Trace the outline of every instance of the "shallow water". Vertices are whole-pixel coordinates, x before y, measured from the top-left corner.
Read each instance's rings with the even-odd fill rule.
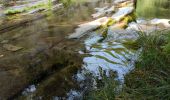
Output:
[[[116,39],[109,37],[108,37],[109,39],[106,38],[105,41],[101,42],[97,42],[101,39],[100,35],[99,35],[94,32],[94,33],[91,34],[88,39],[85,40],[86,50],[87,48],[88,53],[90,56],[84,58],[84,60],[83,60],[85,64],[84,65],[85,69],[89,71],[95,76],[100,77],[99,67],[103,69],[102,70],[106,71],[106,73],[109,77],[109,72],[112,71],[117,73],[117,79],[123,82],[124,78],[124,75],[129,72],[133,68],[135,52],[132,50],[127,49],[122,43],[123,42],[123,38],[122,41],[116,41]],[[125,36],[124,40],[126,38]],[[119,34],[118,32],[117,34]],[[113,36],[113,33],[112,34]]]
[[[168,0],[137,0],[136,10],[137,14],[139,17],[154,18],[165,18],[169,19],[170,17],[170,1]]]
[[[15,44],[24,48],[27,50],[41,46],[47,46],[52,45],[59,42],[64,39],[69,34],[73,33],[74,30],[77,26],[78,25],[87,21],[88,21],[92,20],[91,15],[94,11],[94,7],[103,6],[106,4],[106,5],[108,4],[101,2],[84,2],[73,4],[75,5],[68,6],[65,8],[60,9],[56,11],[48,11],[48,17],[40,19],[36,21],[31,22],[26,24],[20,25],[20,27],[16,28],[11,31],[5,33],[1,33],[0,41],[7,40],[9,44],[10,43]],[[18,18],[14,16],[15,20],[20,20],[20,17]]]
[[[91,14],[94,13],[94,8],[97,7],[105,7],[103,6],[109,5],[110,0],[103,0],[99,1],[78,2],[74,4],[70,5],[67,5],[67,6],[56,11],[48,11],[48,17],[46,17],[24,24],[20,25],[20,27],[18,27],[12,30],[1,33],[0,40],[1,44],[0,51],[7,59],[9,59],[15,55],[16,56],[23,53],[30,52],[42,51],[52,46],[69,49],[70,51],[77,52],[80,48],[83,49],[78,45],[82,43],[78,43],[73,40],[70,40],[66,39],[68,35],[74,32],[74,30],[79,24],[87,22],[93,20],[91,17]],[[64,93],[68,92],[67,90],[73,87],[76,87],[71,78],[72,78],[73,73],[76,73],[77,69],[73,67],[69,68],[63,69],[63,70],[62,74],[56,71],[56,74],[54,70],[54,72],[48,72],[54,74],[50,76],[44,80],[40,80],[44,82],[38,82],[33,85],[28,86],[23,93],[26,94],[23,98],[28,98],[32,96],[32,92],[36,92],[36,94],[40,94],[40,95],[45,97],[46,98],[52,98],[55,96],[64,96]],[[5,44],[12,44],[23,48],[23,49],[16,52],[11,52],[3,48],[4,43]],[[70,79],[66,81],[63,76],[63,80],[60,79],[60,78],[64,72],[64,74],[67,78],[68,75]],[[47,52],[47,54],[53,55],[52,52]],[[51,62],[47,62],[47,65],[52,62],[50,61]],[[32,87],[33,86],[34,90],[35,91],[32,91]],[[61,87],[57,85],[56,84],[62,85]],[[48,88],[48,90],[46,93],[46,88]],[[21,62],[25,63],[27,62],[23,61]],[[22,97],[22,93],[21,92],[21,99]],[[19,17],[18,19],[16,18],[18,20],[21,18]],[[61,59],[64,58],[65,57],[61,57]],[[66,56],[68,55],[64,55],[62,56]],[[27,96],[27,92],[28,92],[28,96]],[[38,86],[37,88],[37,84],[38,83]],[[60,67],[60,65],[57,66]],[[14,16],[17,17],[19,16]],[[67,63],[69,62],[64,62]],[[68,72],[71,71],[70,73]]]

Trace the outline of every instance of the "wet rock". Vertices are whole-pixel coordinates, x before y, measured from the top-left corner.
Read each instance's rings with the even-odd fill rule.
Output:
[[[7,50],[15,52],[16,51],[23,49],[23,47],[15,46],[11,44],[4,44],[3,47],[4,48]]]
[[[106,23],[110,20],[109,19],[108,17],[103,17],[101,18],[100,18],[94,21],[79,25],[79,27],[74,31],[76,32],[72,34],[67,38],[71,38],[69,39],[74,38],[79,38],[83,36],[88,32],[92,31],[96,29],[102,25],[108,24]]]
[[[24,95],[28,95],[26,94],[32,93],[36,91],[36,86],[34,85],[29,85],[31,86],[27,86],[29,87],[25,89],[22,93]]]
[[[123,8],[119,8],[119,9],[112,17],[114,20],[119,21],[124,17],[129,14],[130,14],[134,11],[134,7],[121,7]]]

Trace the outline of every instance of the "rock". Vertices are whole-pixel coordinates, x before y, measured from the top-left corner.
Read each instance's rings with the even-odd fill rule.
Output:
[[[119,8],[118,12],[113,15],[112,18],[117,21],[120,21],[122,18],[131,13],[134,11],[134,7],[121,7],[123,8]]]
[[[170,27],[170,20],[168,19],[158,19],[156,18],[150,21],[151,24],[156,25],[162,24],[166,27]]]
[[[127,24],[128,23],[121,22],[119,23],[117,23],[111,26],[110,25],[110,29],[115,30],[124,29],[124,28]]]
[[[4,40],[0,42],[3,44],[8,43],[10,41],[8,40]]]
[[[61,3],[59,4],[57,4],[52,7],[52,10],[56,10],[63,7],[63,4]]]
[[[102,25],[108,24],[106,23],[110,20],[109,19],[108,17],[103,17],[101,18],[100,18],[96,20],[83,24],[79,25],[79,27],[75,30],[76,31],[67,38],[71,38],[69,39],[73,38],[79,38],[86,34],[87,32],[92,31],[96,29]]]
[[[94,18],[97,18],[105,15],[105,11],[101,12],[98,12],[94,14],[92,14],[93,19]]]
[[[97,13],[93,14],[92,15],[93,18],[97,18],[101,16],[104,16],[106,12],[105,11],[108,7],[107,5],[106,7],[100,8],[95,8],[95,9]]]
[[[3,7],[3,4],[0,4],[0,9],[4,8]]]
[[[95,12],[102,12],[108,8],[108,6],[101,8],[93,8],[97,11]]]
[[[4,55],[2,54],[0,54],[0,58],[4,57]]]
[[[12,39],[16,39],[22,36],[22,34],[15,34],[12,38]]]
[[[136,22],[139,24],[148,24],[148,21],[144,19],[139,18],[135,20],[137,21]]]
[[[113,6],[111,7],[105,11],[108,15],[109,14],[115,11],[115,6]]]
[[[128,0],[115,0],[114,3],[116,4],[121,3],[126,1]]]
[[[131,7],[129,6],[133,7],[134,3],[131,1],[128,1],[118,4],[119,9],[121,7]]]
[[[4,48],[7,50],[12,51],[14,52],[22,49],[24,47],[13,46],[15,45],[9,44],[4,44],[3,47]]]
[[[37,8],[39,9],[35,9],[28,12],[28,14],[32,14],[43,11],[44,10],[46,9],[42,8]]]
[[[131,24],[130,22],[127,29],[132,30],[145,32],[149,33],[154,31],[157,30],[161,29],[161,28],[154,25],[148,24],[139,24],[135,22],[131,22]]]
[[[93,18],[97,18],[105,15],[105,14],[109,14],[115,11],[115,6],[113,6],[109,8],[107,7],[101,8],[97,8],[97,13],[93,14],[92,15]],[[107,10],[107,8],[108,8],[108,9]]]

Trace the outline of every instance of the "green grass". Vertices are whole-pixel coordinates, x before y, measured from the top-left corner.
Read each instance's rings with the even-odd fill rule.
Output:
[[[89,90],[88,91],[86,95],[84,97],[85,100],[115,100],[116,94],[119,93],[119,88],[117,87],[119,84],[119,82],[115,80],[116,74],[114,72],[110,72],[111,74],[111,76],[109,77],[107,77],[105,72],[100,69],[100,74],[102,78],[102,79],[95,78],[95,80],[97,84],[96,83],[97,88],[93,88]]]
[[[170,40],[169,42],[170,37],[170,35],[169,37],[170,32],[156,32],[156,33],[148,35],[144,34],[146,33],[141,33],[138,40],[137,41],[138,45],[142,48],[142,51],[138,60],[136,63],[135,69],[126,76],[126,80],[125,82],[126,88],[128,92],[131,96],[130,99],[135,98],[135,99],[158,100],[169,100],[170,98],[170,59],[169,52],[170,48],[169,46]]]

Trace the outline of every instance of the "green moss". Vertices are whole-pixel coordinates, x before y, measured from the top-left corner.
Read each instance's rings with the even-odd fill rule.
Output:
[[[99,31],[99,34],[100,32],[103,38],[99,40],[99,42],[103,41],[107,36],[108,32],[108,27],[116,23],[117,22],[113,19],[111,18],[110,17],[108,21],[105,25],[101,25],[98,31]]]

